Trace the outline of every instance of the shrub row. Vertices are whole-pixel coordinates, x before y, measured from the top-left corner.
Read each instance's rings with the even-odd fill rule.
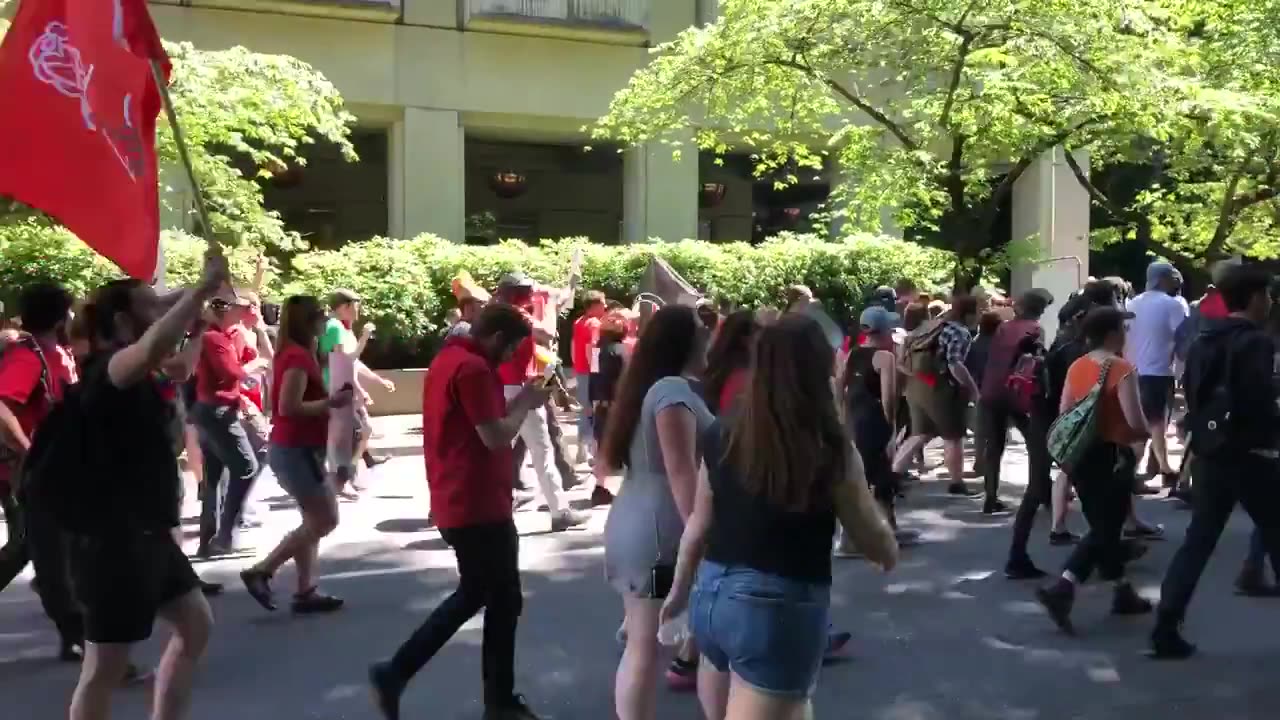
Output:
[[[281,274],[268,273],[266,294],[278,298],[302,292],[322,296],[339,287],[354,289],[364,297],[366,314],[379,326],[371,358],[377,365],[406,367],[423,364],[433,352],[446,310],[454,305],[450,281],[463,269],[484,286],[492,288],[503,274],[517,269],[544,283],[563,282],[575,248],[583,249],[583,286],[603,290],[611,297],[629,303],[652,256],[660,257],[707,295],[741,306],[780,305],[783,288],[800,282],[811,287],[838,320],[848,323],[875,287],[908,278],[927,289],[947,283],[954,264],[952,254],[904,241],[880,237],[855,237],[829,243],[805,236],[785,235],[759,245],[691,241],[610,246],[592,244],[581,238],[547,241],[534,245],[511,241],[492,246],[463,246],[429,234],[406,240],[378,238],[329,251],[305,252],[290,258]],[[58,279],[79,294],[116,274],[114,267],[94,254],[64,230],[29,221],[0,228],[0,299],[11,299],[22,286],[41,279]],[[172,231],[165,236],[167,281],[176,286],[193,280],[205,248],[203,240]],[[230,251],[233,272],[241,279],[252,275],[255,251],[243,246]]]

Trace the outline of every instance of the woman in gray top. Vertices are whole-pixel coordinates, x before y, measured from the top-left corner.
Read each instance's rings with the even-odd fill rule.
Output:
[[[615,703],[618,720],[653,720],[655,713],[658,655],[658,613],[673,580],[676,555],[685,521],[692,509],[700,462],[699,439],[714,419],[691,380],[702,372],[709,333],[690,307],[673,306],[660,309],[644,327],[614,398],[602,448],[603,469],[624,471],[622,488],[610,508],[605,534],[606,579],[624,598],[626,646],[616,676]]]

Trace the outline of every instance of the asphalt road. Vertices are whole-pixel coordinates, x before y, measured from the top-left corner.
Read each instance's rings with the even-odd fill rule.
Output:
[[[1249,521],[1236,516],[1201,584],[1186,631],[1203,653],[1183,664],[1157,664],[1141,656],[1151,621],[1110,618],[1108,588],[1097,584],[1082,591],[1075,614],[1080,637],[1061,637],[1033,601],[1031,584],[1009,582],[1000,574],[1009,538],[1009,518],[989,519],[979,514],[980,502],[946,497],[941,482],[927,481],[913,488],[900,515],[903,525],[923,531],[925,543],[905,552],[899,569],[885,576],[857,560],[837,561],[833,591],[834,619],[855,635],[849,660],[824,669],[816,699],[817,718],[891,720],[1166,720],[1170,718],[1268,719],[1280,716],[1280,685],[1274,678],[1280,655],[1280,602],[1235,598],[1229,585],[1245,552]],[[217,626],[195,690],[193,720],[376,720],[363,683],[367,662],[389,654],[456,582],[452,556],[437,534],[424,527],[427,505],[421,458],[399,457],[375,471],[366,498],[343,506],[342,526],[322,549],[322,588],[347,598],[347,608],[335,616],[301,619],[263,612],[235,583],[214,604]],[[518,686],[550,719],[595,720],[612,717],[612,682],[618,654],[614,636],[620,617],[620,602],[603,581],[601,535],[606,513],[597,510],[587,530],[551,535],[546,513],[520,512],[526,605],[519,636]],[[0,719],[31,720],[62,719],[77,670],[51,660],[55,638],[24,578],[0,595]],[[476,619],[418,677],[405,696],[404,717],[415,720],[480,720],[480,619]],[[1133,573],[1140,591],[1152,599],[1189,516],[1160,500],[1142,500],[1142,514],[1167,526],[1171,540],[1155,544]],[[268,475],[256,493],[266,524],[245,537],[263,549],[291,526],[297,513]],[[1048,516],[1043,515],[1034,537],[1033,556],[1044,568],[1057,570],[1069,550],[1047,546]],[[662,691],[661,720],[699,717],[695,698]],[[115,718],[146,718],[147,696],[140,688],[120,692]],[[1006,493],[1016,500],[1025,471],[1021,448],[1014,445],[1005,461]],[[206,577],[231,582],[248,557],[199,565]],[[136,651],[139,663],[153,663],[166,632],[157,627],[157,636]],[[276,582],[282,592],[293,583],[287,567]],[[1073,512],[1072,529],[1084,530],[1083,519]]]

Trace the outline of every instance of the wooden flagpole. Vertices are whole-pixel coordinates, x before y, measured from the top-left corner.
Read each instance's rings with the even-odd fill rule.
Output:
[[[169,124],[173,132],[180,159],[194,195],[197,209],[201,223],[201,233],[212,249],[221,252],[222,248],[214,238],[206,204],[200,184],[195,174],[185,140],[171,98],[161,62],[152,58],[151,65],[154,80],[159,91]]]

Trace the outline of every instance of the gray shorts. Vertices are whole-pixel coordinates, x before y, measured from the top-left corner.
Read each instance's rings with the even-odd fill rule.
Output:
[[[320,497],[333,492],[325,481],[324,464],[324,452],[323,448],[297,447],[285,447],[272,444],[268,451],[268,462],[280,486],[295,500]]]

